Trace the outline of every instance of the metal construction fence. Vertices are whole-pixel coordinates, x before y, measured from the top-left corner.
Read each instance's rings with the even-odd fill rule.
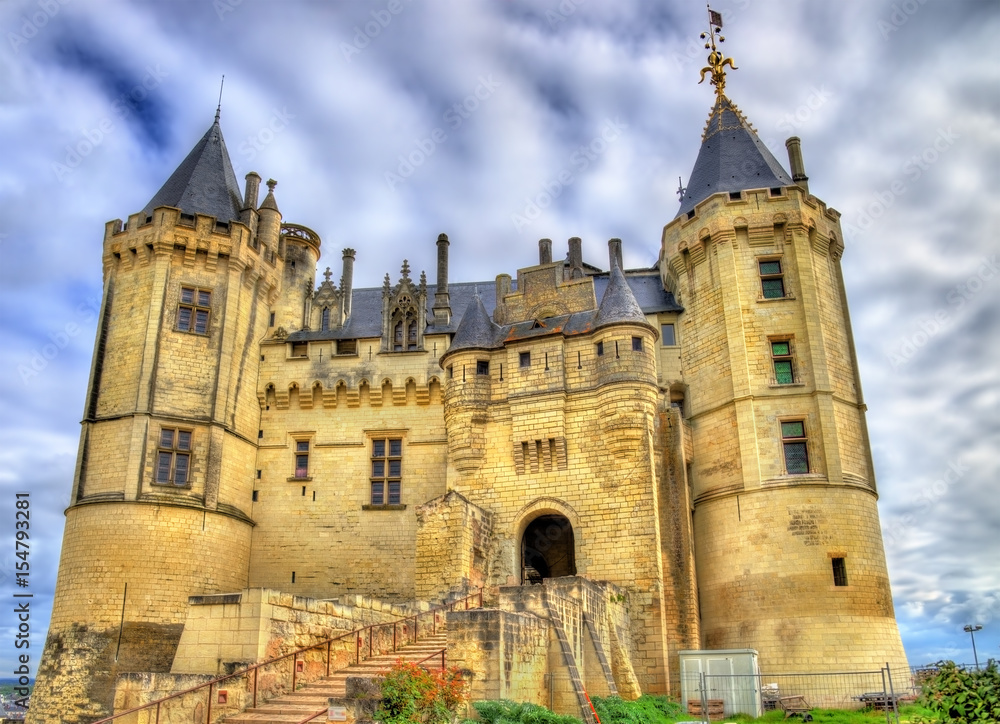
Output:
[[[857,672],[758,674],[716,674],[701,672],[687,675],[682,683],[689,715],[703,722],[715,721],[740,713],[758,717],[771,710],[782,710],[789,714],[807,715],[811,709],[842,709],[855,710],[868,708],[883,712],[887,724],[899,724],[898,709],[901,701],[912,700],[914,692],[910,678],[894,682],[891,670],[887,666],[878,670]]]

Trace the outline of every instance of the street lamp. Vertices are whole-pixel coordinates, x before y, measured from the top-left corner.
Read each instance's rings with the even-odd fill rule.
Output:
[[[976,651],[974,633],[981,630],[983,627],[978,624],[972,624],[964,626],[963,630],[969,633],[971,638],[975,664],[977,670],[979,670],[978,657]]]

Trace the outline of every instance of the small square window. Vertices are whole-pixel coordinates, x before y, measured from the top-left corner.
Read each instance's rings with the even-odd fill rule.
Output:
[[[191,332],[199,334],[207,334],[209,322],[211,301],[211,291],[187,287],[181,287],[180,294],[180,302],[178,306],[176,322],[176,329],[180,331]]]
[[[479,360],[476,364],[476,375],[489,375],[489,361]]]
[[[531,357],[530,351],[525,352],[519,352],[519,367],[524,368],[530,367],[531,361]]]
[[[373,481],[371,484],[371,505],[385,505],[384,492],[384,482],[380,481]]]
[[[308,357],[308,343],[293,343],[291,350],[291,357]]]
[[[632,337],[632,350],[640,352],[643,351],[643,341],[641,337]]]
[[[676,346],[675,325],[672,323],[661,324],[661,340],[663,346]]]

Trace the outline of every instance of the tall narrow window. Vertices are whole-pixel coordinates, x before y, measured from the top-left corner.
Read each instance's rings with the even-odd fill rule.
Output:
[[[321,314],[321,331],[328,331],[329,327],[330,313],[329,307],[324,307]]]
[[[171,428],[162,428],[160,433],[155,481],[160,484],[167,484],[179,486],[188,486],[190,465],[191,435],[190,431]]]
[[[177,330],[207,335],[210,312],[211,300],[211,291],[187,287],[181,287],[180,300],[178,307],[176,325]]]
[[[791,346],[789,340],[770,340],[772,358],[776,384],[792,384],[794,381],[794,376]]]
[[[835,586],[847,586],[848,583],[845,558],[841,557],[832,558],[832,564],[834,583]]]
[[[596,352],[597,356],[603,356],[604,354],[604,345],[603,341],[596,343]]]
[[[675,346],[676,342],[675,327],[673,323],[661,324],[661,338],[662,346]]]
[[[404,325],[403,321],[399,321],[394,325],[393,338],[393,351],[402,351],[403,347]]]
[[[295,465],[294,478],[307,478],[309,475],[309,462],[310,442],[307,440],[298,440],[295,444]]]
[[[804,421],[784,421],[780,424],[786,471],[787,474],[805,474],[809,473],[806,436],[804,428]]]
[[[643,341],[641,337],[637,337],[633,336],[632,339],[632,350],[640,352],[643,351]]]
[[[407,337],[407,351],[413,351],[417,350],[417,325],[416,321],[411,321],[408,326]]]
[[[401,505],[401,472],[402,440],[391,438],[372,439],[371,475],[370,484],[372,505]]]
[[[519,366],[522,368],[526,368],[530,367],[531,363],[531,355],[529,351],[524,352],[519,352]]]
[[[763,298],[768,299],[776,299],[785,297],[785,288],[781,263],[781,259],[759,260],[759,270],[761,281]]]

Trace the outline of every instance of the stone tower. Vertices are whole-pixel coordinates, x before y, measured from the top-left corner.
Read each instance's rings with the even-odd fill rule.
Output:
[[[269,305],[279,290],[283,261],[279,252],[281,218],[271,192],[257,209],[259,175],[248,173],[245,193],[241,196],[217,119],[143,211],[107,224],[103,247],[103,301],[51,619],[29,718],[32,722],[63,722],[109,715],[116,673],[130,671],[168,671],[182,629],[189,594],[236,590],[246,585],[252,523],[249,515],[260,412],[255,393],[260,341],[269,326]]]
[[[724,91],[723,65],[732,63],[714,49],[705,72],[712,71],[717,97],[704,130],[702,144],[677,216],[663,230],[660,268],[664,284],[685,309],[678,332],[686,398],[683,403],[694,454],[687,467],[692,486],[694,534],[704,649],[755,648],[761,652],[761,668],[769,672],[865,669],[884,662],[905,669],[906,661],[894,615],[876,505],[877,495],[861,389],[840,262],[844,248],[838,213],[810,194],[797,137],[787,142],[793,176],[789,177]]]

